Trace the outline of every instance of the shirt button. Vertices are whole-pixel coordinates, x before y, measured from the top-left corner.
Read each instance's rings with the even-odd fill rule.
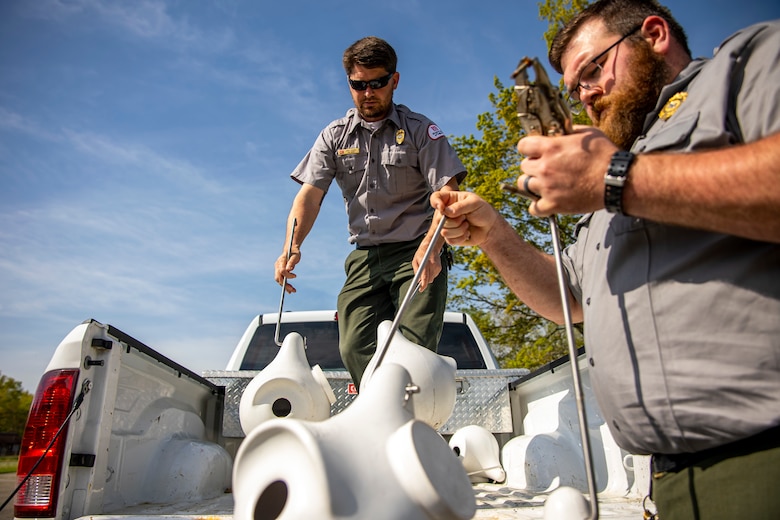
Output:
[[[590,366],[593,367],[595,366],[595,362],[593,358],[591,356],[588,361]]]
[[[600,243],[597,243],[596,246],[596,250],[600,250]]]
[[[590,305],[591,303],[591,298],[589,297],[587,298],[586,299],[586,305]]]

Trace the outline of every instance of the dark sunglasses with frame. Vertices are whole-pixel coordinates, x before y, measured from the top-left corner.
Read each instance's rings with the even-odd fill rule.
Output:
[[[348,78],[349,85],[353,90],[360,91],[365,91],[369,87],[373,90],[381,89],[381,88],[385,87],[392,78],[396,72],[391,72],[386,76],[371,80],[366,81],[360,80],[353,80]]]

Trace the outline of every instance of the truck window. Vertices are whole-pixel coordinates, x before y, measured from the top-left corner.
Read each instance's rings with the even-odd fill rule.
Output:
[[[305,338],[307,358],[310,366],[319,365],[322,370],[345,370],[340,355],[338,345],[338,325],[336,321],[324,321],[320,322],[301,322],[281,323],[280,338],[284,339],[289,332],[297,332]],[[486,365],[478,346],[466,324],[445,322],[438,349],[439,354],[451,357],[456,360],[458,369],[485,369]],[[241,364],[240,370],[262,370],[273,360],[279,349],[275,342],[276,324],[262,324],[255,332]]]
[[[483,356],[468,326],[463,323],[457,323],[445,322],[437,351],[441,355],[452,357],[456,360],[458,369],[486,369],[487,367]]]
[[[304,337],[306,346],[306,356],[311,366],[318,365],[324,370],[345,370],[341,360],[338,345],[338,323],[334,321],[324,321],[320,322],[294,322],[281,324],[279,337],[283,340],[289,333],[296,332]],[[276,324],[264,324],[257,328],[248,348],[240,368],[242,370],[262,370],[273,360],[279,349],[275,342]]]

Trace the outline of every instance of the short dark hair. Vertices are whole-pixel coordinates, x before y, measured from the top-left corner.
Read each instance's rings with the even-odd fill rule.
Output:
[[[641,24],[649,16],[658,16],[664,19],[669,26],[672,36],[685,50],[689,56],[691,55],[685,31],[673,16],[668,8],[660,4],[655,0],[600,0],[587,7],[568,22],[556,35],[551,45],[548,57],[551,66],[559,73],[563,73],[561,62],[563,54],[583,24],[595,19],[602,20],[608,31],[620,35],[628,34],[632,29]]]
[[[392,73],[396,72],[397,60],[397,56],[393,48],[383,39],[373,36],[368,36],[356,41],[349,47],[345,51],[343,55],[343,66],[348,76],[351,73],[355,65],[360,65],[367,68],[384,68],[388,73]]]

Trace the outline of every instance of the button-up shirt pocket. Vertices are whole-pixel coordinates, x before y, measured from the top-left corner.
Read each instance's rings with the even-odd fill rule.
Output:
[[[678,120],[671,120],[666,123],[659,122],[660,127],[657,129],[652,129],[647,135],[640,138],[632,149],[633,153],[642,153],[648,150],[657,151],[672,148],[676,150],[686,148],[690,146],[690,140],[699,120],[699,113],[698,112],[684,116]]]
[[[407,193],[422,189],[427,190],[427,184],[423,176],[419,170],[418,161],[418,156],[416,150],[406,147],[390,147],[382,152],[381,160],[386,178],[386,185],[389,192],[393,194]]]
[[[336,162],[336,180],[340,187],[345,198],[352,199],[355,195],[365,174],[367,159],[367,154],[350,154],[337,157]]]

